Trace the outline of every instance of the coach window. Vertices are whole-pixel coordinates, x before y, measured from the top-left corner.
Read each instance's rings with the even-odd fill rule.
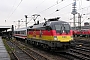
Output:
[[[20,31],[18,31],[18,34],[20,34]]]
[[[18,31],[16,31],[16,34],[18,34]]]
[[[21,34],[23,34],[23,31],[21,31]]]
[[[18,30],[17,33],[18,35]]]
[[[23,34],[23,31],[21,31],[21,34]]]
[[[16,34],[17,34],[17,31],[13,32]]]
[[[20,34],[22,34],[22,31],[20,31]]]
[[[26,35],[26,31],[24,31],[25,36]]]
[[[21,34],[25,34],[25,31],[21,31]]]

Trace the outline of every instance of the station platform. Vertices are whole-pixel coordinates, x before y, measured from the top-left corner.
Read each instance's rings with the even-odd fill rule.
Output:
[[[0,60],[10,60],[10,58],[9,54],[8,54],[6,49],[4,45],[1,37],[0,38]]]

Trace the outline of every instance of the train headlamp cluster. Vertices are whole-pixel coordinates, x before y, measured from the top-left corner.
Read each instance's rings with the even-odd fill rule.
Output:
[[[54,40],[57,41],[58,40],[56,35],[55,37],[54,35]]]
[[[70,37],[73,38],[73,36]]]
[[[71,36],[71,40],[73,40],[73,36]]]

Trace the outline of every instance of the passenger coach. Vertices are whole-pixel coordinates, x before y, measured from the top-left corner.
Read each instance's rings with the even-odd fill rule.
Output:
[[[28,27],[26,28],[27,27],[23,28],[19,28],[14,31],[14,37],[17,39],[25,39],[23,40],[27,39],[27,31]]]

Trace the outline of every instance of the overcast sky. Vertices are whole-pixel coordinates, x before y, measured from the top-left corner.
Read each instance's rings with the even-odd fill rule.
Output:
[[[18,27],[18,20],[26,21],[25,20],[25,15],[29,15],[27,16],[30,17],[34,14],[38,14],[41,16],[36,19],[39,20],[41,22],[45,21],[43,20],[44,18],[49,19],[47,18],[61,17],[60,20],[66,21],[69,22],[73,22],[73,16],[71,13],[72,11],[72,4],[74,0],[62,0],[64,1],[60,0],[0,0],[0,26],[11,26],[12,24]],[[90,18],[90,1],[82,0],[76,0],[76,8],[78,13],[82,14],[82,22],[90,22],[90,20],[86,19],[89,18]],[[34,23],[32,19],[31,21],[31,18],[28,18],[28,26],[33,24]],[[23,27],[25,27],[25,22],[20,22],[20,26]],[[78,16],[76,13],[76,22],[77,20],[77,16]],[[59,9],[59,10],[57,13],[56,10]],[[72,20],[70,20],[71,18]],[[73,25],[72,23],[71,25]],[[83,15],[84,14],[86,15]],[[83,23],[82,24],[83,26]]]

